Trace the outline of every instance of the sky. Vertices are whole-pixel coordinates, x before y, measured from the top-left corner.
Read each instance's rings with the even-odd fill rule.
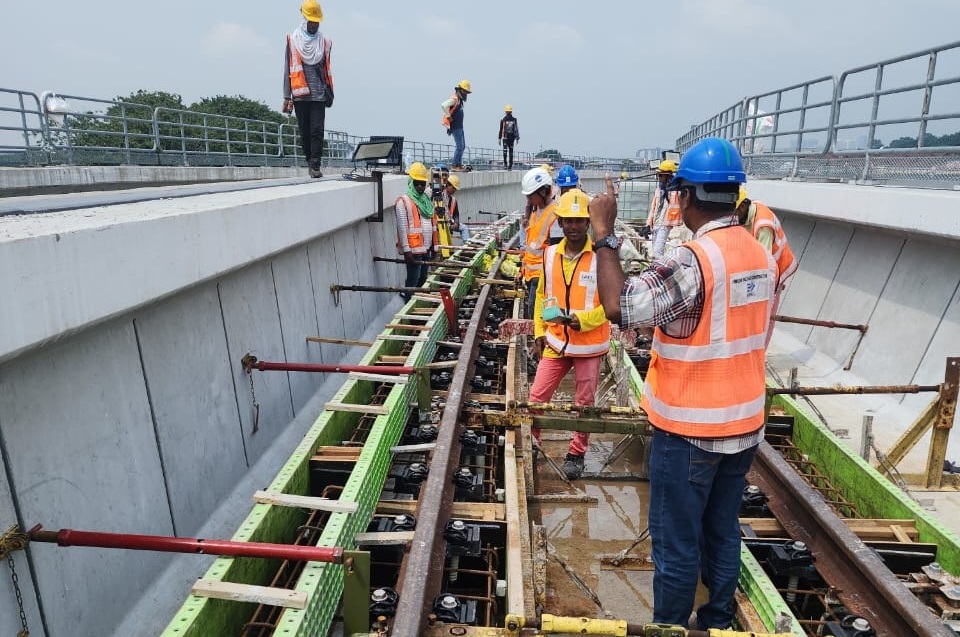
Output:
[[[498,124],[505,104],[512,104],[522,134],[517,150],[558,149],[566,155],[629,157],[639,148],[672,148],[678,136],[742,98],[864,65],[956,41],[960,12],[958,0],[677,0],[670,4],[640,1],[542,2],[492,0],[454,3],[320,0],[325,16],[320,30],[333,41],[332,65],[336,87],[336,104],[327,112],[327,128],[360,136],[395,135],[427,143],[450,143],[440,124],[440,105],[460,79],[469,79],[474,90],[464,109],[467,146],[496,148]],[[179,93],[186,104],[214,95],[243,95],[279,110],[281,106],[284,38],[300,21],[298,0],[170,0],[148,3],[113,0],[0,0],[0,87],[111,99],[141,90]]]

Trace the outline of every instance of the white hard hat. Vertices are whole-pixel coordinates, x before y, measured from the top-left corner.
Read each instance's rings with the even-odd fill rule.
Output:
[[[537,167],[526,172],[522,178],[521,187],[521,191],[524,196],[529,195],[535,192],[542,187],[548,185],[552,185],[552,179],[545,169]]]

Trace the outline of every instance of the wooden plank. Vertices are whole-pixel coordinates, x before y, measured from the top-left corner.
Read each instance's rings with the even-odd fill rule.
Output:
[[[426,452],[434,450],[436,446],[436,442],[395,446],[390,448],[390,452],[394,454],[405,453],[415,453]]]
[[[474,401],[486,404],[506,404],[507,399],[505,395],[500,394],[467,393],[465,400],[468,401]]]
[[[331,401],[326,403],[324,409],[332,411],[348,412],[383,415],[387,415],[391,412],[387,406],[381,405],[370,405],[335,402]]]
[[[390,323],[385,325],[385,329],[399,330],[420,331],[430,331],[434,329],[434,326],[416,325],[409,325],[398,323]]]
[[[391,365],[406,365],[407,361],[407,357],[399,355],[380,355],[377,360],[378,364]]]
[[[505,431],[504,460],[504,484],[506,504],[506,518],[507,526],[506,547],[507,613],[525,617],[527,604],[525,602],[527,588],[523,583],[529,579],[524,577],[525,565],[529,563],[529,556],[523,543],[521,521],[526,522],[525,509],[521,508],[520,494],[525,492],[517,468],[517,456],[515,447],[516,430]],[[532,607],[532,595],[530,601]]]
[[[915,527],[915,520],[873,519],[843,519],[849,529],[863,540],[876,540],[895,539],[902,541],[912,542],[919,538],[919,534]],[[759,538],[772,537],[786,537],[786,533],[778,521],[774,518],[740,518],[741,526],[749,525]],[[898,526],[905,539],[900,539],[893,530],[892,526]]]
[[[379,546],[405,544],[412,541],[414,537],[414,531],[398,531],[394,532],[369,532],[357,533],[355,536],[355,541],[358,546],[367,545]]]
[[[332,500],[318,497],[306,496],[259,490],[255,492],[253,498],[257,503],[279,506],[301,508],[339,513],[352,513],[358,511],[358,503],[345,501]]]
[[[386,383],[403,384],[407,383],[409,378],[408,375],[394,375],[378,374],[362,372],[350,372],[347,377],[354,380],[381,382],[382,383]]]
[[[393,316],[397,320],[402,320],[406,319],[422,321],[427,321],[431,320],[432,314],[436,311],[435,309],[430,311],[430,316],[419,314],[397,314]]]
[[[909,543],[913,541],[903,527],[897,524],[891,524],[890,528],[897,540],[901,542]]]
[[[502,521],[506,520],[505,505],[501,503],[480,503],[454,502],[449,512],[449,517],[470,520]],[[376,513],[383,515],[394,515],[403,513],[416,514],[419,506],[419,502],[412,500],[408,501],[402,500],[382,500],[377,504]]]
[[[437,303],[441,305],[442,301],[439,293],[432,294],[428,293],[414,293],[413,298],[418,300]]]
[[[362,451],[362,447],[356,446],[319,446],[315,452],[315,456],[333,457],[340,459],[357,459]]]
[[[410,311],[414,314],[419,315],[423,315],[428,316],[433,314],[436,310],[436,308],[421,308],[415,307]]]
[[[381,334],[376,337],[377,340],[420,342],[425,342],[429,340],[429,337],[423,336],[394,335],[390,334]]]
[[[254,603],[287,608],[305,609],[307,602],[307,592],[301,591],[237,583],[200,579],[195,582],[191,591],[195,596],[233,601]]]

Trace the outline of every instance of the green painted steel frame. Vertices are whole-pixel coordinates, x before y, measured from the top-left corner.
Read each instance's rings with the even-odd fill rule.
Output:
[[[944,568],[952,573],[960,573],[960,538],[927,513],[920,505],[883,476],[873,467],[850,449],[827,428],[803,409],[797,401],[789,396],[778,396],[773,403],[780,405],[795,418],[793,442],[819,469],[842,494],[845,498],[856,506],[861,515],[869,518],[914,519],[920,542],[938,544],[937,560]]]
[[[394,385],[384,403],[390,412],[377,418],[339,499],[358,503],[358,511],[352,514],[332,513],[324,528],[318,546],[353,548],[356,533],[364,531],[372,518],[392,457],[389,449],[398,443],[417,397],[416,377],[411,375],[409,383]],[[302,637],[327,634],[342,595],[344,574],[342,565],[308,562],[295,588],[308,594],[307,607],[303,610],[285,609],[277,626],[276,634],[292,637]],[[270,485],[268,490],[291,494],[306,495],[309,487],[309,461],[318,446],[340,444],[355,426],[361,414],[349,412],[323,411]],[[190,595],[160,637],[204,637],[238,634],[252,612],[252,605]],[[238,541],[293,542],[298,528],[307,520],[307,514],[300,509],[256,503],[232,539]],[[280,562],[252,558],[218,558],[204,575],[203,579],[265,585]],[[435,357],[438,342],[448,333],[449,327],[443,305],[413,298],[400,311],[405,314],[415,307],[435,307],[426,323],[428,340],[415,342],[405,364],[420,367]],[[376,382],[348,379],[334,396],[334,401],[357,404],[369,403]],[[476,253],[449,291],[455,299],[462,298],[472,287],[475,269],[485,255],[494,253],[492,240],[485,251]],[[393,340],[378,340],[361,359],[360,365],[373,365],[379,355],[398,355],[404,343]],[[429,277],[426,288],[437,287],[437,278]],[[508,233],[517,231],[515,222],[503,231]],[[395,329],[387,329],[384,334],[393,334]]]

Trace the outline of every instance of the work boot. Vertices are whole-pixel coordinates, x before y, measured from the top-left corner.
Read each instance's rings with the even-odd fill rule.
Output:
[[[580,478],[583,472],[584,464],[584,455],[566,454],[562,468],[565,475],[568,480],[575,480]]]
[[[309,176],[312,178],[319,178],[324,177],[319,164],[311,164],[309,167]]]

